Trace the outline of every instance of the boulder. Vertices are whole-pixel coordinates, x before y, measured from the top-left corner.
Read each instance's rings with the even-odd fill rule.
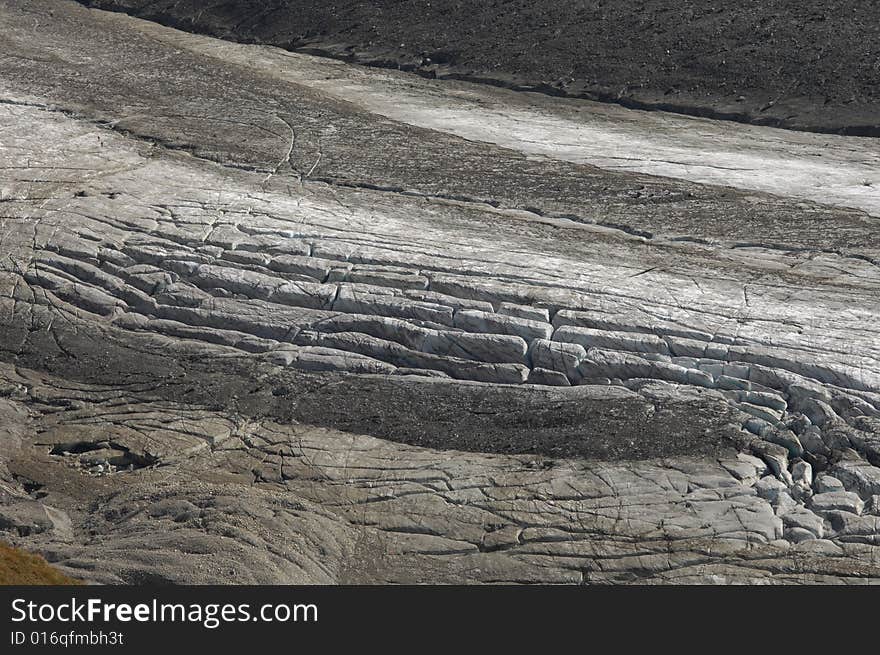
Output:
[[[829,492],[845,491],[845,488],[843,484],[840,480],[833,476],[824,473],[817,475],[814,486],[815,492],[819,494]]]
[[[855,493],[865,500],[876,494],[880,494],[880,469],[862,460],[842,460],[829,470],[829,473],[841,481],[846,489]]]
[[[833,511],[841,511],[859,515],[863,512],[864,503],[860,497],[855,493],[844,491],[832,491],[814,495],[810,502],[810,509],[816,513],[825,513]]]

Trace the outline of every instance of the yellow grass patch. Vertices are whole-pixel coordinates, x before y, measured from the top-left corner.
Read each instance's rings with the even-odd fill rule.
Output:
[[[0,541],[0,585],[78,585],[83,583],[67,576],[54,568],[41,556],[25,552]]]

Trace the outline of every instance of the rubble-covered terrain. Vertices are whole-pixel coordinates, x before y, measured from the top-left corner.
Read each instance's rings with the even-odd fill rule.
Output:
[[[411,70],[428,77],[478,80],[506,87],[535,89],[549,94],[597,99],[633,107],[658,109],[795,129],[880,137],[880,8],[874,0],[726,0],[720,3],[683,0],[497,0],[478,2],[459,0],[234,0],[79,0],[90,7],[126,12],[184,30],[235,40],[313,52],[371,65]]]
[[[256,46],[228,44],[62,0],[1,0],[0,5],[0,513],[0,537],[41,554],[71,576],[102,583],[403,583],[407,582],[716,583],[827,583],[880,581],[880,238],[871,139],[805,135],[680,117],[657,135],[650,118],[622,109],[601,125],[609,157],[648,146],[702,163],[653,156],[647,164],[610,166],[558,127],[589,123],[592,105],[526,97],[505,91],[418,79],[405,92],[437,96],[421,113],[377,104],[383,90],[406,87],[403,76]],[[747,140],[755,150],[747,171],[726,159]],[[525,128],[500,134],[490,128],[502,119]]]

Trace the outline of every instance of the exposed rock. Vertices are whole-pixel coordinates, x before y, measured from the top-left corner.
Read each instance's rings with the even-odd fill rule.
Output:
[[[813,473],[812,468],[809,463],[802,461],[797,461],[792,466],[791,471],[793,480],[797,483],[801,483],[808,487],[812,486],[813,482]]]
[[[799,544],[806,541],[810,541],[816,539],[816,537],[814,533],[804,528],[796,527],[790,527],[785,532],[785,538],[793,543]]]
[[[786,449],[776,444],[760,441],[754,441],[749,444],[751,452],[762,459],[768,466],[774,475],[784,482],[786,487],[790,486],[794,482],[791,478],[791,474],[788,469],[788,459]]]
[[[568,380],[577,381],[580,377],[579,366],[587,354],[585,349],[579,345],[568,343],[559,343],[542,339],[537,339],[532,342],[529,351],[532,366],[558,372],[566,376]]]
[[[52,529],[54,524],[47,514],[41,503],[30,501],[16,501],[9,498],[10,504],[0,506],[0,532],[10,532],[19,536],[28,536],[45,532]]]
[[[570,386],[570,380],[565,374],[558,371],[543,368],[536,366],[530,371],[527,381],[530,384],[556,386]]]
[[[827,446],[822,438],[821,432],[815,426],[809,425],[800,434],[799,439],[805,451],[813,455],[821,456],[826,458],[831,456],[832,452]]]
[[[829,521],[837,539],[843,542],[867,544],[877,546],[880,542],[877,537],[880,530],[880,517],[874,516],[860,516],[854,513],[839,510],[830,512],[825,516]]]
[[[798,437],[791,430],[771,430],[762,435],[765,440],[783,446],[788,451],[789,457],[794,458],[801,457],[804,453],[804,449]],[[774,414],[772,418],[776,418]]]
[[[0,531],[92,583],[540,583],[839,582],[879,580],[876,472],[880,454],[880,385],[876,264],[880,247],[872,216],[845,208],[850,197],[871,209],[864,196],[831,194],[816,206],[802,181],[777,173],[808,162],[804,135],[764,139],[750,165],[764,172],[738,171],[712,140],[712,155],[736,184],[715,187],[700,178],[702,165],[649,162],[664,178],[592,167],[575,158],[583,144],[533,157],[537,131],[555,144],[560,124],[589,125],[590,117],[557,100],[464,85],[460,94],[429,81],[195,36],[58,0],[29,0],[0,7],[5,39],[0,88],[0,205]],[[406,89],[400,78],[441,108],[472,111],[475,138],[461,138],[441,122],[429,130],[363,105],[363,90]],[[828,175],[839,165],[852,172],[865,147],[844,138],[820,150],[837,163],[812,162]],[[469,95],[523,127],[500,147]],[[743,144],[742,126],[710,124],[729,143]],[[361,87],[339,83],[356,73]]]
[[[547,323],[550,321],[549,312],[546,308],[535,307],[506,302],[501,302],[497,310],[499,314],[507,315],[515,317]]]
[[[332,304],[332,309],[336,311],[360,314],[371,314],[424,321],[446,325],[452,325],[453,317],[453,310],[448,307],[432,303],[408,301],[388,295],[362,292],[352,286],[341,286]]]
[[[858,494],[861,498],[866,500],[872,496],[880,493],[880,468],[874,466],[861,460],[842,460],[830,469],[829,473],[841,481],[843,485],[847,490]]]
[[[431,333],[425,339],[422,345],[423,351],[435,354],[493,363],[525,363],[528,346],[522,338],[515,336],[492,334],[474,334],[459,332],[444,331]]]
[[[813,496],[810,502],[810,507],[813,512],[820,513],[825,513],[833,511],[849,512],[856,515],[861,514],[865,504],[857,494],[845,491],[830,491],[828,492],[820,493]]]
[[[582,345],[585,349],[596,348],[620,350],[642,353],[648,353],[669,354],[669,349],[665,340],[650,334],[639,334],[632,332],[617,332],[579,327],[563,326],[554,331],[553,340]]]
[[[840,492],[845,491],[845,487],[841,481],[835,477],[824,473],[817,476],[814,486],[816,493],[820,494],[828,492]]]
[[[548,323],[541,321],[472,310],[456,311],[454,322],[455,327],[474,332],[507,334],[519,336],[529,342],[535,339],[549,339],[553,332],[552,326]]]
[[[821,517],[801,506],[796,506],[781,515],[783,523],[788,530],[802,529],[810,532],[812,536],[811,538],[822,539],[824,535],[824,522]],[[803,540],[803,538],[791,540],[798,541]]]
[[[785,483],[772,476],[768,476],[759,480],[754,486],[757,493],[760,497],[768,501],[772,504],[776,504],[782,495],[788,493],[788,488]]]

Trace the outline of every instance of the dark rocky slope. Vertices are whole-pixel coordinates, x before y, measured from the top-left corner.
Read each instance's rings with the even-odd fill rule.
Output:
[[[880,135],[880,6],[870,0],[732,0],[722,3],[700,3],[677,0],[608,1],[508,0],[474,3],[457,0],[373,0],[369,2],[299,0],[81,0],[89,6],[125,11],[183,29],[240,41],[265,43],[292,49],[309,49],[370,64],[407,68],[429,75],[461,77],[629,104],[804,130],[862,135]]]

